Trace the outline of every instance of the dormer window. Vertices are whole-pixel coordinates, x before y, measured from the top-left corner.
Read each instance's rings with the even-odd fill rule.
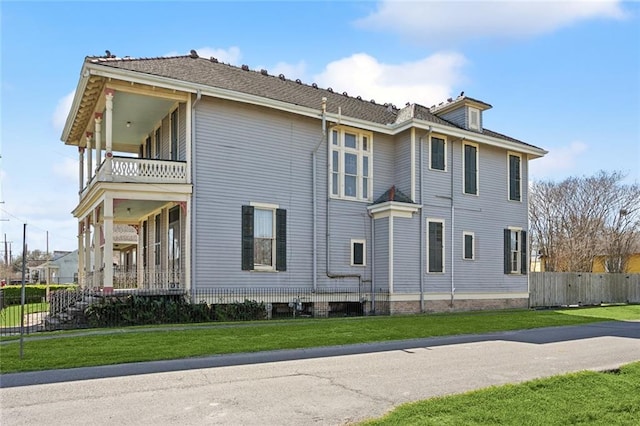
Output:
[[[469,121],[468,124],[468,128],[472,130],[480,130],[480,113],[479,109],[471,107],[469,107],[468,110],[468,117]]]

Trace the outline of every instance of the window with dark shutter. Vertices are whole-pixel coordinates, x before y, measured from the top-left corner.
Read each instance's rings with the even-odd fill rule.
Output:
[[[429,221],[428,224],[428,272],[444,272],[444,264],[443,259],[444,255],[443,222]]]
[[[254,208],[251,206],[242,206],[242,270],[253,270],[254,264],[254,245],[253,236],[254,216],[253,218]]]
[[[509,229],[504,229],[504,274],[510,274],[511,272],[511,230]]]
[[[477,147],[473,145],[465,144],[464,147],[464,193],[477,195]]]
[[[176,108],[171,114],[170,120],[171,132],[171,160],[178,160],[178,111]]]
[[[474,258],[474,234],[470,233],[464,233],[463,236],[463,245],[464,243],[463,252],[463,258],[466,260],[473,260]]]
[[[509,155],[509,199],[515,201],[521,201],[521,170],[520,157],[516,155]]]
[[[525,231],[520,231],[521,249],[521,258],[520,273],[523,274],[527,274],[527,269],[528,259],[527,252],[528,254],[527,245],[527,232]]]
[[[359,240],[351,239],[351,266],[366,266],[366,244],[365,240]]]
[[[286,255],[287,230],[286,229],[287,221],[286,214],[286,210],[282,209],[277,209],[276,212],[276,271],[286,271],[287,266]]]
[[[444,139],[432,137],[431,140],[431,163],[430,165],[431,169],[440,170],[445,170],[445,141]]]
[[[527,274],[527,264],[528,260],[527,253],[527,232],[522,230],[504,229],[504,274]]]

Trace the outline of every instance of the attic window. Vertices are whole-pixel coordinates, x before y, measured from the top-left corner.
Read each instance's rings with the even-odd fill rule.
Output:
[[[480,111],[476,108],[469,107],[468,111],[469,117],[468,128],[474,130],[480,130]]]

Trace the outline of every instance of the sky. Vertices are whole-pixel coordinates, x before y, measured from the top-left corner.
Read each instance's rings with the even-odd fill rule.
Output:
[[[185,54],[195,48],[201,57],[215,56],[221,61],[283,75],[382,103],[390,102],[401,107],[408,102],[431,106],[461,93],[494,106],[482,115],[485,127],[548,150],[549,155],[531,162],[531,179],[558,181],[571,176],[593,175],[600,170],[626,172],[626,183],[640,182],[640,2],[602,1],[349,1],[129,2],[41,2],[0,0],[0,101],[0,240],[10,240],[14,257],[21,252],[23,224],[27,224],[27,248],[52,251],[77,249],[77,222],[71,213],[78,202],[78,157],[76,149],[59,141],[85,56],[103,55],[107,49],[117,56],[146,57]]]

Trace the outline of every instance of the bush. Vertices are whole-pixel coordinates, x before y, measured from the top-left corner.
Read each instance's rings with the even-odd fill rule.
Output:
[[[4,306],[17,305],[21,304],[21,285],[9,285],[1,288],[0,291],[3,294]],[[40,303],[46,296],[46,285],[25,285],[25,303]],[[49,287],[50,291],[61,290],[77,290],[78,285],[71,284],[67,285],[51,284]]]

